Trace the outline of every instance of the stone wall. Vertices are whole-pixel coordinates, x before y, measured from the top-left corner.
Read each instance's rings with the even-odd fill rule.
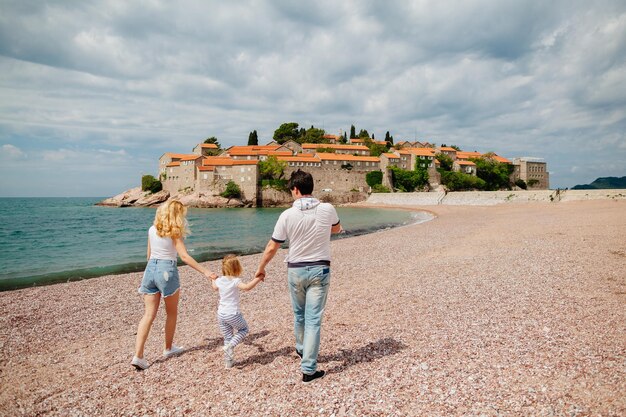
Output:
[[[438,192],[394,193],[379,193],[371,194],[366,201],[368,204],[405,206],[454,205],[491,205],[507,203],[558,202],[603,199],[622,200],[626,201],[626,190],[546,190],[512,191],[500,191],[450,192],[446,193]]]
[[[334,193],[350,192],[354,190],[361,192],[366,192],[370,189],[366,181],[366,176],[367,172],[354,170],[349,171],[341,169],[328,169],[320,168],[306,167],[303,170],[312,174],[314,179],[314,193],[322,190],[329,189]],[[285,171],[284,177],[288,179],[297,167],[288,167]]]

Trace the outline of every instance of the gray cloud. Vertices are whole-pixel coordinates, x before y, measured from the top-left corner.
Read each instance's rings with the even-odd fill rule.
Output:
[[[244,144],[250,131],[256,129],[267,142],[282,122],[295,121],[306,127],[313,124],[334,133],[354,125],[382,137],[388,129],[396,140],[413,139],[429,140],[508,156],[536,156],[546,158],[553,173],[551,185],[564,187],[593,180],[596,175],[626,175],[622,162],[626,156],[626,90],[626,6],[618,0],[594,2],[487,1],[449,2],[419,1],[275,2],[184,2],[146,1],[57,2],[1,1],[0,40],[0,146],[14,145],[27,155],[69,155],[86,151],[124,157],[118,161],[134,182],[166,150],[185,152],[206,137],[216,135],[223,145]],[[62,167],[62,160],[48,159],[50,167]],[[119,187],[127,183],[119,177]]]

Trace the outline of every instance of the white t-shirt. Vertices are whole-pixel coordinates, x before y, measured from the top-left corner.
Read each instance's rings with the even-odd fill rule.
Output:
[[[221,276],[215,280],[216,287],[218,287],[220,299],[218,307],[218,314],[225,315],[232,315],[240,312],[240,292],[237,286],[241,281],[241,279],[231,277]]]
[[[292,207],[281,213],[272,234],[272,240],[279,243],[289,240],[289,248],[288,255],[285,261],[291,263],[325,261],[331,261],[330,243],[331,227],[340,223],[335,207],[328,203],[322,203],[313,197],[304,197],[294,201]]]
[[[160,237],[158,236],[156,227],[154,225],[149,228],[150,255],[150,259],[177,260],[177,252],[172,239],[169,237]]]

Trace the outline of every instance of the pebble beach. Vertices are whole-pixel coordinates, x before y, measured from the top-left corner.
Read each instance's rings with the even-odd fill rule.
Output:
[[[206,280],[188,266],[180,266],[182,290],[175,344],[185,347],[183,354],[167,359],[162,358],[165,309],[160,310],[145,348],[151,368],[137,372],[131,365],[137,325],[143,313],[143,302],[137,291],[142,273],[124,274],[0,293],[0,416],[189,416],[193,415],[252,416],[626,416],[626,201],[595,200],[552,203],[537,202],[486,206],[450,206],[408,207],[431,211],[435,218],[429,222],[333,241],[331,286],[323,324],[318,368],[328,371],[325,378],[304,386],[294,348],[292,316],[282,249],[268,267],[266,281],[242,296],[242,311],[250,327],[250,334],[235,352],[235,368],[224,369],[222,341],[216,322],[217,297]],[[261,254],[242,257],[245,279],[251,279]],[[218,271],[218,262],[207,262],[212,270]]]

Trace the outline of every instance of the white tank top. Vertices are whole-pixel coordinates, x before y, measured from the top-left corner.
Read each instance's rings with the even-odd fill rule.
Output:
[[[150,259],[174,260],[175,262],[177,259],[177,252],[174,245],[173,240],[169,237],[159,237],[157,233],[156,227],[154,225],[149,228],[149,239],[151,252],[150,255]]]

